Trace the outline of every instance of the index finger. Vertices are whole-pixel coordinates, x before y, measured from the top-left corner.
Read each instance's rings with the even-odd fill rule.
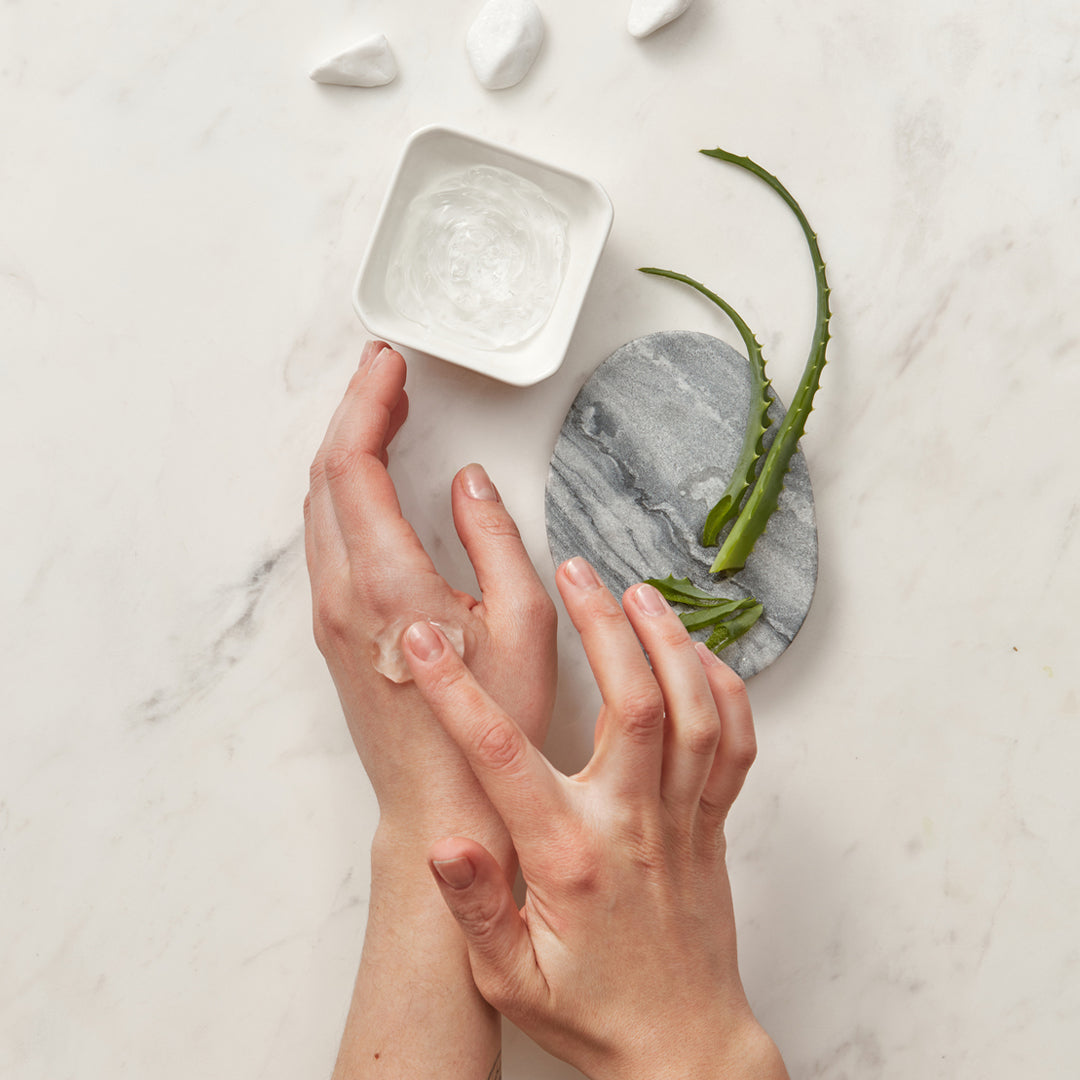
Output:
[[[527,857],[527,848],[552,834],[553,823],[565,805],[561,777],[535,747],[514,720],[498,706],[482,688],[436,626],[419,621],[408,628],[402,638],[403,651],[417,685],[434,714],[460,749],[508,831],[523,860]]]

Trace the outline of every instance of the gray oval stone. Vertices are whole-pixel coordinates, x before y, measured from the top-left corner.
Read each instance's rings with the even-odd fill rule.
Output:
[[[797,634],[811,603],[817,574],[817,535],[810,476],[801,450],[794,456],[777,510],[743,570],[726,580],[708,573],[717,549],[703,547],[699,538],[708,511],[724,491],[739,456],[749,407],[751,382],[748,360],[724,342],[697,332],[667,331],[638,338],[621,347],[599,366],[578,394],[564,422],[551,460],[546,493],[546,523],[550,549],[557,565],[576,554],[586,557],[616,597],[644,578],[687,577],[699,587],[726,597],[755,596],[766,608],[758,624],[719,655],[746,680],[779,657]],[[774,423],[764,441],[768,447],[785,409],[777,400],[769,411]]]

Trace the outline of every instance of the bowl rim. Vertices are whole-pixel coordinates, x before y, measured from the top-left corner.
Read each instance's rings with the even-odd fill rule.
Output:
[[[373,317],[364,302],[363,287],[388,219],[395,192],[414,146],[433,136],[447,136],[529,164],[533,168],[562,176],[576,183],[584,184],[598,197],[601,211],[597,219],[599,241],[594,244],[595,251],[587,252],[581,271],[586,271],[581,299],[558,347],[550,350],[550,363],[530,366],[527,371],[504,370],[498,364],[484,365],[482,357],[483,350],[473,349],[465,356],[451,344],[448,355],[431,351],[433,342],[424,339],[423,328],[417,324],[417,333],[412,333],[401,316],[401,324],[392,326],[394,343],[423,353],[511,385],[529,386],[550,377],[563,363],[589,287],[611,231],[614,214],[613,204],[605,188],[595,179],[533,155],[444,123],[429,123],[413,131],[404,144],[390,177],[352,288],[352,304],[359,319],[372,334],[379,335],[382,320],[378,314]],[[491,350],[493,358],[507,354]]]

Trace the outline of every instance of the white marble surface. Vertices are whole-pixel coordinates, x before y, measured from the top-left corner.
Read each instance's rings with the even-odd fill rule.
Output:
[[[799,233],[769,192],[694,152],[717,144],[756,156],[800,196],[830,262],[837,339],[804,447],[813,477],[822,550],[817,598],[795,645],[751,686],[760,732],[760,760],[730,828],[744,973],[754,1002],[798,1077],[992,1080],[1075,1077],[1080,1048],[1078,601],[1080,596],[1075,410],[1080,401],[1080,55],[1072,0],[799,5],[698,1],[684,17],[642,42],[625,32],[626,4],[545,0],[546,46],[522,85],[493,95],[476,85],[462,44],[476,5],[219,0],[7,1],[0,8],[0,432],[3,448],[0,586],[0,1075],[18,1080],[326,1076],[334,1055],[364,927],[373,802],[310,635],[299,517],[308,461],[364,340],[348,292],[393,163],[407,134],[429,121],[451,123],[596,176],[616,204],[614,229],[563,370],[536,388],[518,391],[420,357],[410,371],[415,410],[393,465],[407,507],[446,573],[467,581],[449,526],[446,483],[462,462],[488,461],[550,582],[542,514],[547,460],[566,407],[593,367],[626,339],[667,327],[733,335],[693,293],[633,272],[648,263],[699,276],[733,301],[762,335],[782,394],[791,395],[812,318],[812,283]],[[378,91],[316,87],[306,74],[323,57],[375,31],[390,36],[402,74]],[[565,634],[561,712],[548,748],[564,768],[584,760],[593,703],[574,641]],[[506,1075],[526,1080],[574,1075],[508,1032]]]

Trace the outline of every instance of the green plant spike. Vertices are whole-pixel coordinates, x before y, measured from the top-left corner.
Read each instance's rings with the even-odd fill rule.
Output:
[[[719,623],[731,621],[734,617],[744,614],[760,603],[752,598],[740,600],[732,600],[719,604],[702,607],[691,611],[680,613],[679,617],[686,629],[691,632],[717,625]]]
[[[747,493],[752,487],[758,462],[763,454],[763,438],[771,423],[768,412],[773,397],[760,344],[746,322],[725,300],[694,279],[676,272],[650,267],[641,267],[640,272],[664,277],[685,283],[698,291],[723,310],[735,326],[747,349],[752,381],[749,411],[741,451],[730,481],[717,503],[709,511],[703,528],[702,539],[703,546],[715,546],[722,531],[728,523],[735,519]]]
[[[796,216],[806,239],[813,262],[817,291],[817,307],[814,334],[808,358],[796,393],[761,465],[756,482],[711,566],[711,572],[729,575],[743,568],[757,541],[765,531],[770,517],[776,509],[789,465],[805,429],[826,360],[830,318],[829,301],[830,292],[816,235],[799,205],[778,179],[747,157],[734,155],[718,148],[700,151],[705,155],[733,164],[756,175],[777,192]]]
[[[716,653],[748,631],[762,615],[764,609],[760,602],[752,598],[738,600],[715,596],[696,587],[686,578],[677,579],[670,575],[664,579],[649,579],[647,583],[657,588],[668,601],[692,607],[697,610],[680,613],[679,617],[689,632],[712,627],[713,631],[705,644]]]
[[[752,607],[742,614],[717,626],[706,642],[707,647],[714,652],[719,652],[748,631],[758,620],[764,611],[763,606],[760,602],[754,601]]]
[[[701,590],[692,584],[688,578],[681,578],[677,579],[670,575],[664,579],[648,579],[645,583],[652,585],[670,602],[679,603],[695,607],[712,606],[729,603],[728,598],[719,597]]]

